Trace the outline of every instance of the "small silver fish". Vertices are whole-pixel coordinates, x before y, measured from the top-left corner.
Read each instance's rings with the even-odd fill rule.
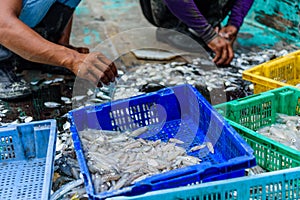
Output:
[[[63,82],[64,79],[62,78],[56,78],[52,81],[54,82],[52,83]]]
[[[174,138],[170,138],[169,141],[169,142],[179,144],[184,144],[184,142],[178,139]]]
[[[207,146],[204,142],[204,144],[198,145],[195,146],[190,149],[189,152],[193,152],[204,148]]]
[[[226,87],[228,88],[224,89],[224,92],[227,92],[234,91],[238,88],[234,86],[230,86],[232,87]]]
[[[87,92],[87,95],[90,96],[94,94],[94,93],[90,88]]]
[[[28,123],[32,121],[33,119],[33,117],[29,116],[27,116],[24,120],[25,123]]]
[[[144,127],[139,128],[129,133],[130,136],[133,137],[137,137],[146,132],[150,129],[149,128],[148,126],[144,126]]]
[[[43,84],[48,85],[49,85],[54,82],[52,81],[54,80],[46,80],[48,81],[44,81]]]
[[[44,105],[48,108],[57,108],[61,106],[61,104],[56,102],[44,102]]]
[[[98,98],[105,100],[111,100],[111,97],[110,97],[106,95],[101,91],[97,93],[96,96]]]
[[[72,97],[72,101],[81,101],[86,98],[86,95],[78,95],[80,96],[76,96]]]
[[[214,148],[211,142],[206,142],[206,145],[211,153],[214,154]]]

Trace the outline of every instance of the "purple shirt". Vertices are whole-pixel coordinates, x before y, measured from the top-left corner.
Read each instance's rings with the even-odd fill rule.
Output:
[[[208,44],[212,39],[216,37],[217,35],[213,28],[208,22],[204,16],[202,15],[194,1],[202,1],[200,0],[163,0],[172,13],[189,27],[196,31],[203,40]],[[242,24],[244,19],[252,5],[254,0],[235,0],[229,18],[228,24],[235,26],[238,30]]]

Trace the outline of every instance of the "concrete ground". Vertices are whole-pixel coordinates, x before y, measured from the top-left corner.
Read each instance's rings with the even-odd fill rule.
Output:
[[[130,52],[132,49],[141,48],[149,48],[158,46],[164,49],[173,49],[169,46],[156,41],[155,32],[156,28],[146,20],[142,13],[138,0],[113,0],[111,1],[107,0],[99,1],[83,0],[80,5],[76,10],[74,19],[73,30],[71,38],[71,43],[76,46],[84,46],[89,47],[91,51],[100,51],[110,58],[115,59],[123,56],[122,58],[123,64],[127,66],[142,62],[141,60],[137,60]],[[107,40],[109,37],[111,41]],[[177,50],[176,51],[181,52],[181,50]]]

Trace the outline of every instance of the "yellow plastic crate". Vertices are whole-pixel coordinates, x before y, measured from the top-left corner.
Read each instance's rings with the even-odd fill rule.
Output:
[[[286,55],[264,63],[244,71],[242,75],[243,79],[252,82],[254,85],[254,94],[256,94],[281,87],[286,86],[295,86],[300,83],[300,50],[291,53]]]

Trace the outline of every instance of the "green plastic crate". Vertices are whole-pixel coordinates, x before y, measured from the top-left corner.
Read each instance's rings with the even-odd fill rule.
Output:
[[[108,200],[251,200],[249,199],[256,200],[278,200],[276,199],[285,200],[296,200],[300,199],[300,167],[288,169],[265,173],[253,176],[236,178],[199,184],[200,185],[195,185],[155,191],[144,194],[131,197],[120,196],[107,199]]]
[[[291,115],[291,116],[300,115],[300,90],[294,87],[288,86],[283,87],[247,97],[216,105],[214,107],[219,113],[223,115],[230,124],[233,127],[241,134],[246,141],[253,149],[258,164],[268,171],[272,171],[290,168],[300,166],[300,152],[287,146],[273,140],[256,132],[255,131],[264,126],[268,126],[275,123],[276,117],[276,113],[281,113]]]

